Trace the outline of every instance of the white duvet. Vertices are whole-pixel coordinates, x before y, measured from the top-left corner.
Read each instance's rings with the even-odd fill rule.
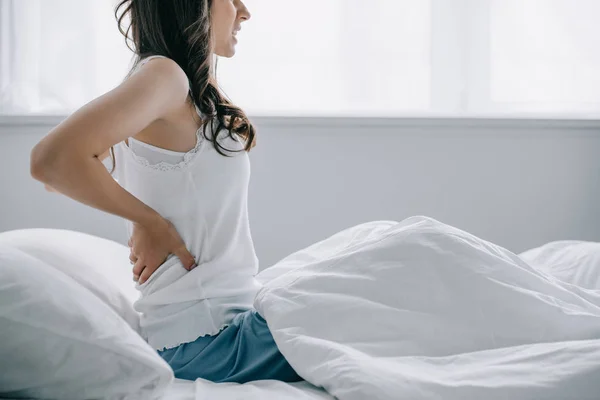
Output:
[[[580,400],[600,398],[600,292],[562,281],[549,271],[505,249],[460,230],[427,217],[412,217],[401,222],[379,221],[355,226],[287,257],[259,275],[265,285],[256,298],[255,307],[266,319],[280,350],[300,375],[314,385],[325,388],[330,394],[342,400],[386,399],[487,400],[501,399],[522,400]]]

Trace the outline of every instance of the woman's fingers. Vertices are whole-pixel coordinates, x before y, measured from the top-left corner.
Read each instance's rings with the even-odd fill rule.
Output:
[[[134,276],[136,276],[140,277],[145,266],[141,259],[137,259],[132,270]]]
[[[176,250],[174,254],[179,258],[183,265],[185,269],[189,271],[190,270],[196,267],[196,262],[194,258],[184,245],[180,247],[180,248]]]
[[[141,274],[139,277],[138,284],[140,284],[140,285],[147,281],[147,279],[151,276],[154,271],[149,267],[145,267],[141,273]]]
[[[132,266],[137,260],[137,256],[134,255],[132,251],[129,256],[130,262],[131,260]]]

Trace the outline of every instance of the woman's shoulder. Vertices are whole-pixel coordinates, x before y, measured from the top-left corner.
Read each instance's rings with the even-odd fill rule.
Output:
[[[130,76],[141,72],[142,71],[148,71],[148,73],[161,77],[165,76],[170,79],[176,82],[182,83],[185,87],[189,89],[189,81],[187,75],[177,62],[165,56],[159,55],[151,55],[153,56],[148,56],[140,60],[133,70]]]
[[[163,118],[173,113],[177,114],[186,105],[188,97],[190,86],[188,78],[183,69],[173,60],[164,56],[150,56],[144,58],[136,64],[124,83],[131,92],[142,92],[151,99],[158,99],[155,103],[161,107],[161,111],[164,115],[159,116]]]
[[[140,59],[137,65],[136,70],[137,70],[147,63],[152,60],[161,60],[162,63],[175,64],[179,66],[175,61],[168,57],[161,55],[150,55],[144,57]]]

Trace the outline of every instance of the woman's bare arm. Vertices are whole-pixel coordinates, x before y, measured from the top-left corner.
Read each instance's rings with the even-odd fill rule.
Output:
[[[49,192],[58,193],[60,194],[61,193],[49,185],[45,183],[44,185],[45,189]],[[106,151],[106,152],[102,154],[97,157],[100,161],[102,161],[110,156],[110,151]]]
[[[136,134],[155,121],[162,118],[186,101],[189,87],[186,75],[171,59],[155,59],[150,61],[137,72],[116,88],[85,105],[70,116],[55,128],[32,149],[30,164],[32,176],[55,190],[84,204],[146,226],[153,224],[161,219],[156,212],[121,187],[111,176],[99,158],[107,155],[110,147]]]

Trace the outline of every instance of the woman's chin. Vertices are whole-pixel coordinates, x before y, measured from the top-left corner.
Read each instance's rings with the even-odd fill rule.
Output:
[[[215,51],[215,54],[219,56],[219,57],[230,58],[234,56],[236,52],[235,46],[236,44],[234,41],[226,46],[223,46]]]
[[[235,49],[234,49],[230,51],[223,51],[215,52],[216,55],[223,58],[232,58],[235,54]]]

